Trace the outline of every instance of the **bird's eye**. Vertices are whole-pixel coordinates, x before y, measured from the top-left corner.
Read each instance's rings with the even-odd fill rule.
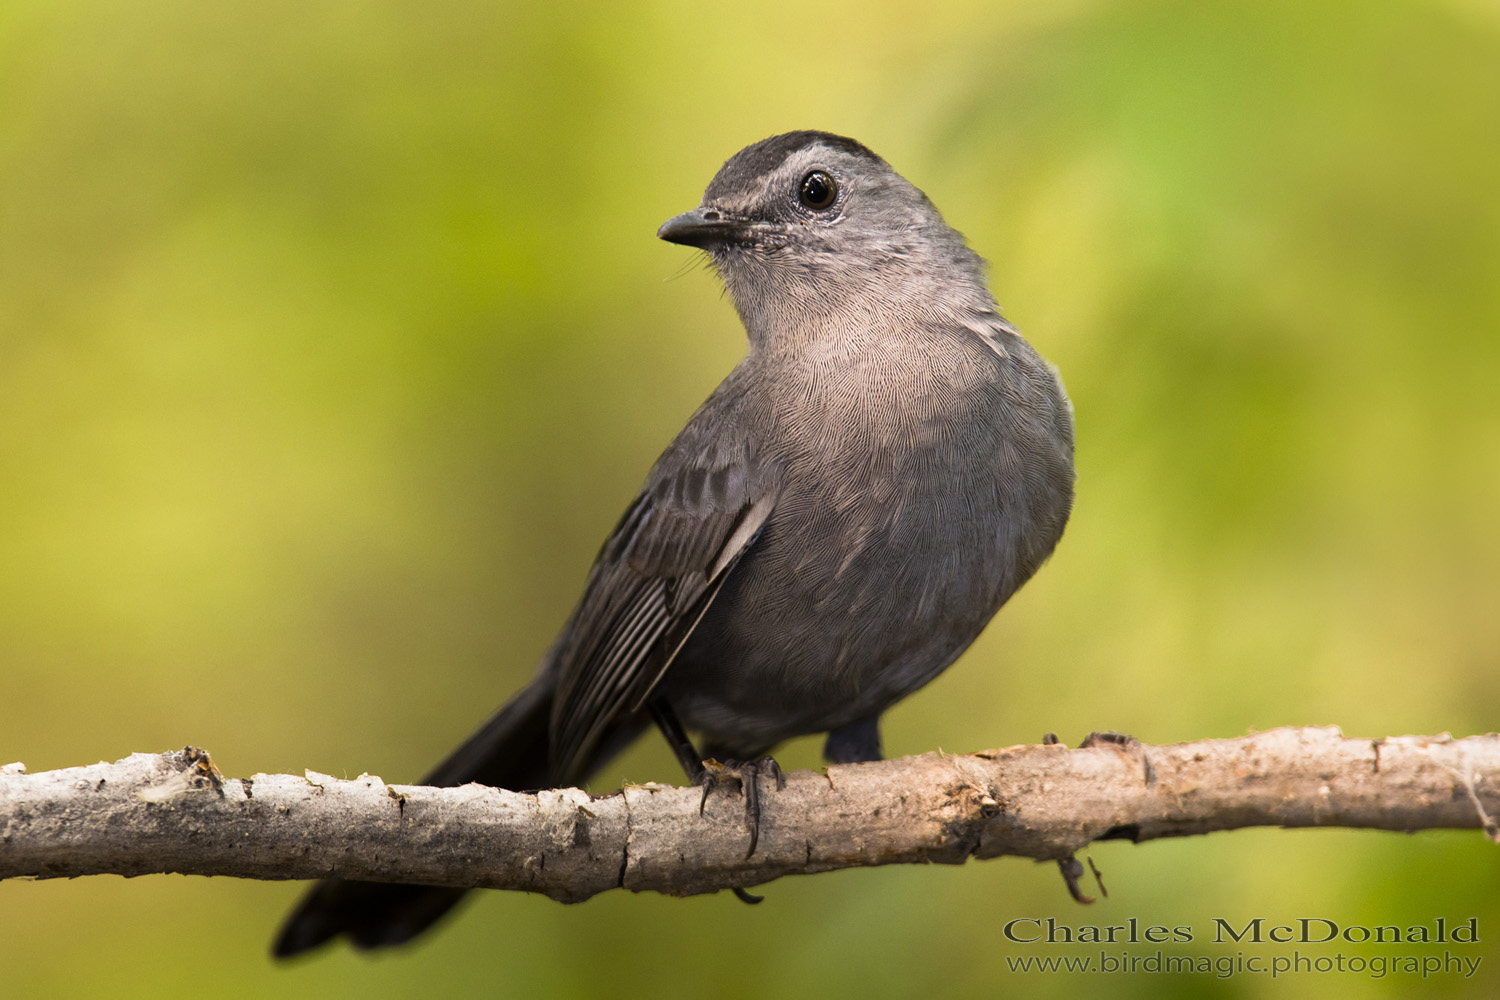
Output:
[[[802,204],[811,210],[820,211],[829,208],[837,197],[837,188],[834,180],[827,172],[816,170],[809,173],[802,179],[799,192],[799,197]]]

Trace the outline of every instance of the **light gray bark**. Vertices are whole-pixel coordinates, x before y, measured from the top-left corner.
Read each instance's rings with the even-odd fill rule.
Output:
[[[1138,841],[1260,825],[1359,827],[1399,831],[1476,827],[1498,836],[1492,816],[1500,812],[1500,735],[1347,739],[1336,728],[1283,728],[1239,738],[1156,746],[1020,746],[970,755],[927,754],[895,760],[788,773],[785,789],[765,788],[758,848],[751,858],[743,801],[732,781],[704,799],[700,788],[645,785],[595,797],[573,788],[526,794],[472,785],[455,788],[391,785],[369,775],[346,781],[315,773],[223,779],[202,750],[134,755],[116,762],[31,774],[18,764],[0,769],[0,878],[172,872],[268,879],[343,878],[526,890],[573,902],[616,887],[684,895],[759,884],[785,875],[894,863],[953,862],[1007,855],[1064,861],[1097,839],[1124,837]]]

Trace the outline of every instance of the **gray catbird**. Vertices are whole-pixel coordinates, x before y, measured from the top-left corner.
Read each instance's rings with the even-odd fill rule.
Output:
[[[434,786],[476,782],[518,790],[582,782],[655,720],[695,780],[708,774],[683,730],[701,732],[703,754],[746,764],[789,737],[827,731],[825,755],[833,763],[880,759],[878,716],[946,668],[1055,548],[1069,515],[1074,481],[1071,408],[1053,370],[999,313],[978,258],[924,195],[864,146],[843,136],[804,130],[764,139],[733,156],[711,181],[699,207],[665,222],[658,237],[707,251],[746,328],[750,350],[666,450],[597,557],[578,605],[530,684],[425,779]],[[419,934],[459,900],[462,889],[329,881],[315,887],[288,920],[273,948],[277,956],[295,955],[344,933],[360,949],[399,944]]]

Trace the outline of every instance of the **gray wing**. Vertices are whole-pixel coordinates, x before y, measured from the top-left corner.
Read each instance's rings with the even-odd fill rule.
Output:
[[[759,467],[746,448],[713,443],[695,448],[692,440],[679,439],[654,469],[650,480],[604,545],[590,575],[583,598],[562,639],[559,679],[551,723],[551,760],[560,781],[578,780],[596,743],[621,713],[638,711],[749,546],[754,542],[775,504],[778,477]]]

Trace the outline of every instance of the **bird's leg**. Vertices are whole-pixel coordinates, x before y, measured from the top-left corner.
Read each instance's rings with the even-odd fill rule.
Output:
[[[1155,783],[1154,769],[1143,745],[1134,736],[1112,731],[1093,731],[1081,742],[1080,748],[1112,747],[1123,754],[1136,757],[1140,763],[1144,783],[1149,787]],[[1096,901],[1081,890],[1080,881],[1084,873],[1083,865],[1073,856],[1057,861],[1071,897],[1080,904],[1090,904]],[[1111,828],[1096,839],[1138,839],[1139,825],[1127,824]],[[1089,857],[1089,867],[1101,893],[1107,897],[1100,870]],[[1055,733],[1047,733],[1043,738],[1043,745],[1060,745]]]
[[[760,811],[760,780],[762,775],[774,775],[778,789],[785,788],[785,779],[777,763],[768,756],[746,763],[703,758],[694,747],[671,706],[664,698],[658,695],[648,700],[648,710],[692,782],[704,788],[700,804],[701,813],[711,792],[727,777],[733,777],[740,782],[745,797],[747,823],[750,833],[750,843],[746,858],[752,857],[758,842]],[[763,899],[736,886],[732,890],[738,898],[747,903],[758,903]]]
[[[1090,733],[1079,746],[1083,748],[1107,746],[1113,747],[1123,754],[1137,759],[1141,768],[1144,782],[1148,787],[1155,785],[1155,775],[1151,760],[1145,748],[1137,738],[1126,734],[1110,731],[1096,731]]]
[[[879,715],[854,722],[829,732],[823,752],[824,757],[829,763],[844,764],[883,760],[879,730]]]
[[[745,800],[746,820],[750,833],[750,842],[745,858],[752,857],[757,847],[760,821],[761,782],[764,777],[773,777],[778,791],[785,788],[785,777],[777,762],[771,756],[763,756],[757,759],[748,761],[729,760],[721,761],[712,757],[704,761],[703,775],[696,781],[704,788],[700,811],[712,790],[716,789],[727,777],[736,780],[741,784]]]
[[[687,775],[694,784],[702,784],[702,779],[706,770],[703,757],[696,751],[670,704],[659,694],[648,699],[647,707],[651,717],[674,752]]]

